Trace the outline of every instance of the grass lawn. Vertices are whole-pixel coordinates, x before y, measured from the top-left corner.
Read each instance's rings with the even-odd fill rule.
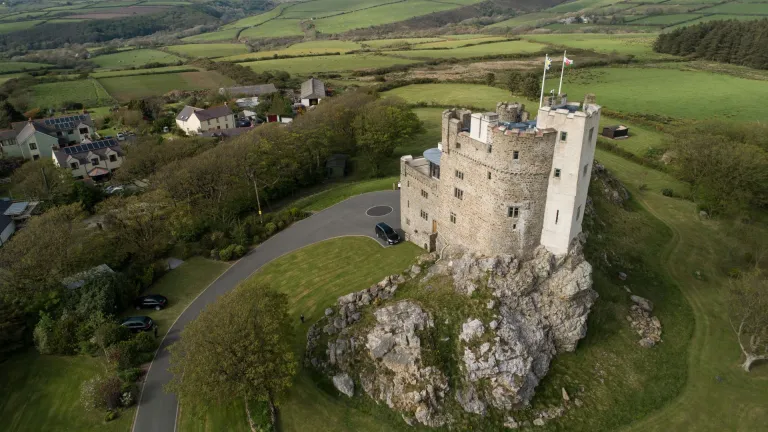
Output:
[[[206,259],[201,257],[192,257],[176,269],[170,271],[145,291],[146,294],[160,294],[168,297],[170,306],[160,311],[148,309],[125,311],[127,316],[140,314],[150,316],[159,326],[158,334],[163,335],[191,301],[230,266],[228,263]]]
[[[166,47],[168,50],[183,56],[192,57],[203,57],[210,58],[230,56],[247,53],[248,49],[246,45],[242,44],[224,43],[207,43],[205,44],[195,44],[175,45]]]
[[[416,60],[397,58],[372,54],[351,54],[349,55],[327,56],[266,60],[244,63],[242,64],[258,72],[262,72],[270,70],[282,70],[288,72],[292,75],[312,74],[318,72],[356,70],[385,67],[400,64],[407,64],[416,62]]]
[[[140,49],[136,50],[129,50],[116,53],[93,57],[91,60],[100,67],[106,69],[119,69],[142,66],[148,63],[163,63],[168,64],[183,60],[179,57],[162,51],[150,49]]]
[[[203,42],[216,41],[231,40],[235,38],[240,31],[237,27],[232,29],[222,30],[212,32],[204,33],[184,38],[182,40],[186,42]]]
[[[672,58],[673,56],[665,54],[653,53],[652,46],[657,37],[653,34],[571,34],[567,36],[551,34],[553,35],[528,35],[523,37],[528,40],[569,48],[577,48],[596,51],[597,52],[607,54],[614,52],[625,55],[630,54],[638,58],[644,59],[651,58]],[[579,60],[577,56],[574,60],[578,63]]]
[[[400,272],[407,267],[423,251],[411,243],[403,243],[394,247],[384,248],[371,239],[360,237],[345,237],[314,244],[284,256],[266,265],[245,283],[265,283],[289,295],[290,312],[297,322],[295,346],[297,358],[302,358],[308,324],[298,325],[298,316],[303,313],[309,323],[319,318],[327,305],[334,303],[339,296],[368,287],[387,275]],[[382,407],[364,413],[352,408],[342,399],[318,388],[308,371],[302,370],[296,378],[294,385],[285,401],[280,405],[282,429],[287,432],[312,430],[323,431],[353,430],[358,431],[383,431],[395,428],[402,429],[405,423],[389,423],[390,414]],[[197,419],[194,413],[186,413],[182,405],[179,431],[183,432],[194,431],[247,430],[243,405],[237,403],[221,409],[212,409]],[[235,415],[239,405],[240,415]]]
[[[390,177],[334,184],[321,191],[295,201],[286,206],[290,208],[294,207],[306,211],[319,211],[329,207],[353,196],[368,192],[384,190],[392,190],[392,185],[399,181],[399,177],[392,176]]]
[[[615,144],[624,149],[638,156],[645,156],[646,152],[651,148],[656,149],[662,149],[666,147],[664,142],[665,134],[650,127],[644,126],[618,119],[614,119],[606,116],[601,116],[600,125],[600,133],[603,127],[621,124],[629,127],[629,138],[620,140],[614,140],[599,136],[597,138]]]
[[[264,23],[246,29],[241,32],[240,37],[253,39],[273,37],[294,36],[304,35],[300,25],[300,19],[284,19],[280,18],[264,22]]]
[[[512,101],[519,100],[529,105],[524,99],[513,97],[507,90],[478,84],[415,84],[394,89],[383,94],[401,97],[410,103],[424,102],[441,106],[472,107],[480,107],[488,109],[494,109],[498,101]]]
[[[439,58],[463,58],[480,57],[494,55],[509,54],[534,53],[542,50],[546,46],[539,43],[524,41],[507,41],[503,42],[491,43],[444,50],[420,50],[421,46],[414,47],[414,50],[388,52],[388,54],[413,58],[424,58],[428,59]]]
[[[434,42],[428,43],[418,46],[418,49],[431,48],[449,48],[449,49],[478,44],[490,42],[498,42],[506,40],[506,38],[501,36],[485,36],[487,37],[469,38],[461,38],[444,40],[439,42]]]
[[[368,46],[372,48],[382,48],[390,46],[396,44],[402,44],[404,43],[414,45],[418,45],[428,43],[445,41],[441,38],[396,38],[394,39],[381,39],[361,41],[360,43]]]
[[[363,28],[405,20],[417,16],[462,7],[458,4],[434,2],[426,0],[407,0],[400,3],[394,3],[341,15],[332,16],[328,18],[316,20],[314,22],[318,31],[326,34],[339,33],[358,28]]]
[[[38,24],[44,21],[41,20],[33,20],[29,21],[8,22],[0,23],[0,34],[8,33],[26,29],[33,27]]]
[[[562,89],[576,100],[581,99],[587,92],[596,94],[598,103],[609,109],[626,112],[660,114],[682,118],[706,119],[717,116],[748,121],[764,120],[768,115],[768,109],[762,101],[768,94],[768,82],[752,80],[714,73],[668,69],[624,67],[615,68],[579,69],[567,71]],[[556,88],[559,76],[548,80],[546,89]]]
[[[45,64],[41,63],[25,62],[12,62],[9,61],[5,62],[0,62],[0,73],[5,73],[20,72],[30,70],[35,70],[47,68],[51,67],[52,65]]]
[[[60,107],[62,103],[71,101],[83,103],[87,107],[96,107],[113,103],[113,99],[104,87],[96,79],[86,79],[37,84],[31,88],[32,92],[31,105],[42,108],[53,107]]]
[[[80,402],[80,387],[83,382],[98,373],[104,372],[103,359],[86,356],[42,356],[33,351],[15,355],[1,365],[0,372],[0,386],[3,390],[0,394],[0,430],[12,432],[65,431],[89,432],[94,431],[127,431],[132,423],[135,408],[123,411],[118,419],[104,424],[104,415],[102,411],[90,412],[85,410]]]
[[[171,73],[152,75],[140,75],[98,79],[104,86],[118,101],[125,102],[137,98],[162,95],[173,90],[190,90],[213,89],[233,85],[232,80],[211,70],[203,72],[191,72]]]
[[[287,55],[296,56],[314,54],[343,53],[350,51],[359,49],[360,45],[357,42],[333,40],[320,40],[318,41],[310,41],[295,44],[283,49],[255,52],[230,56],[218,59],[221,61],[241,61],[251,59],[268,58],[277,55]]]
[[[193,66],[182,65],[180,66],[170,66],[147,69],[136,69],[120,70],[100,72],[93,72],[89,75],[94,78],[103,78],[127,76],[140,75],[163,74],[167,73],[190,72],[199,71],[199,69]]]

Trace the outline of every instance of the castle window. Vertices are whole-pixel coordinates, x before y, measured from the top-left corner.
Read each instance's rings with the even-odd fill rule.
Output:
[[[425,198],[428,198],[429,194],[424,190],[422,188],[421,192],[421,196]]]
[[[519,217],[519,213],[520,207],[516,206],[510,206],[512,207],[508,207],[508,217],[518,218]]]
[[[559,209],[558,211],[557,209],[556,214],[555,224],[557,224],[559,219]]]
[[[410,219],[408,218],[406,218],[406,225],[410,225]]]
[[[492,152],[492,145],[489,144],[487,148],[487,152],[490,153]]]
[[[594,132],[594,127],[590,128],[588,136],[588,140],[591,144],[593,138]]]
[[[490,171],[488,171],[487,176],[487,178],[490,180],[492,176],[492,175]]]
[[[581,207],[580,205],[577,209],[576,220],[578,221],[580,219],[581,213]]]
[[[513,158],[514,160],[518,160],[519,158],[519,151],[513,151]]]
[[[516,224],[513,224],[512,229],[515,230],[516,230]]]
[[[439,179],[440,177],[440,166],[431,162],[430,163],[429,165],[430,169],[430,176],[434,178]]]
[[[561,169],[557,168],[555,168],[554,173],[554,177],[556,178],[560,178],[561,176]]]
[[[428,213],[422,210],[420,212],[421,219],[422,217],[424,220],[428,220]]]
[[[407,200],[407,208],[410,208],[410,202],[411,201]]]
[[[586,176],[588,172],[588,170],[589,164],[585,164],[583,168],[583,176]]]
[[[455,147],[458,149],[462,148],[461,147],[460,141],[459,143],[458,140],[455,144]]]
[[[567,137],[568,133],[564,131],[561,131],[560,134],[560,141],[563,142],[567,141]]]
[[[410,185],[410,181],[408,179],[407,183],[407,187],[411,186]]]
[[[454,194],[455,198],[457,198],[461,200],[463,200],[463,190],[456,188],[454,188]]]
[[[460,171],[456,170],[455,173],[455,177],[456,177],[462,180],[464,179],[464,173]]]
[[[452,212],[450,214],[450,221],[455,224],[456,222],[456,214]]]

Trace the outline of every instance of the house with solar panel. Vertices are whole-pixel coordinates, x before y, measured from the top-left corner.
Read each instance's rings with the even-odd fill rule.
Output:
[[[97,181],[108,179],[114,171],[122,165],[124,153],[116,139],[111,138],[95,141],[84,141],[80,144],[59,149],[53,151],[53,161],[56,166],[70,170],[74,178],[79,179]]]
[[[10,130],[0,131],[0,146],[4,156],[19,157],[29,160],[51,158],[54,149],[79,144],[85,140],[91,140],[95,135],[95,129],[94,124],[89,114],[80,114],[57,117],[30,120],[23,122],[14,122]]]
[[[203,109],[190,106],[185,106],[176,118],[176,123],[178,127],[189,135],[196,135],[211,130],[231,129],[235,127],[235,119],[232,111],[226,103],[225,105]]]

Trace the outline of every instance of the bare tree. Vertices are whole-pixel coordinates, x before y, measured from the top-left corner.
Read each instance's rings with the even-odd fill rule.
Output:
[[[745,357],[742,368],[749,373],[751,367],[755,362],[768,359],[768,280],[756,269],[752,272],[743,274],[737,279],[731,283],[729,301],[729,318],[731,326],[737,337],[741,351]]]

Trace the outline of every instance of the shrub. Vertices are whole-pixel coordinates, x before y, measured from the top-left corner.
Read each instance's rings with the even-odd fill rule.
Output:
[[[48,314],[43,313],[33,333],[33,337],[36,347],[41,354],[73,354],[78,347],[77,332],[78,323],[75,317],[66,313],[55,322]]]
[[[33,334],[34,343],[36,348],[40,354],[52,354],[52,349],[50,339],[54,322],[48,314],[42,312],[40,320],[35,327]]]
[[[228,261],[232,259],[233,249],[234,249],[234,245],[230,245],[225,248],[220,250],[219,252],[219,256],[220,260],[224,261]]]
[[[270,222],[265,225],[265,232],[267,236],[271,236],[272,235],[277,231],[277,227],[274,223]]]
[[[120,379],[115,376],[102,377],[101,375],[97,375],[82,384],[80,398],[81,402],[87,410],[102,409],[115,410],[119,405],[122,385]]]
[[[157,347],[157,342],[153,335],[149,332],[141,332],[134,337],[133,342],[137,351],[145,353],[150,352],[154,352]]]
[[[105,416],[105,422],[109,422],[115,420],[118,416],[118,412],[114,410],[111,410],[107,412]]]
[[[664,188],[661,190],[662,194],[663,195],[669,197],[674,197],[675,195],[675,194],[673,190],[669,188]]]
[[[126,328],[114,322],[106,322],[96,330],[94,336],[96,344],[103,350],[104,350],[120,342],[128,340],[130,337],[130,331]]]
[[[124,384],[129,383],[133,383],[139,379],[143,372],[141,368],[129,368],[117,372],[118,376]]]
[[[135,341],[131,340],[120,342],[110,347],[106,351],[107,362],[119,371],[131,368],[137,363],[138,350]]]
[[[220,259],[220,251],[217,249],[212,249],[210,252],[210,258],[216,260]]]
[[[233,255],[237,258],[244,256],[247,251],[245,247],[241,245],[236,245],[233,251]]]

